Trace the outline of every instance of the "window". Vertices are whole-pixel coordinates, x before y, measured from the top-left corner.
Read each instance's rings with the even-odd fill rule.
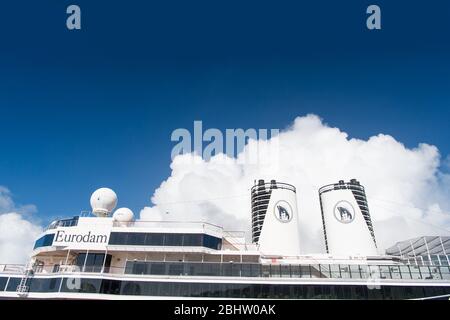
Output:
[[[178,283],[179,289],[179,296],[186,297],[188,297],[190,295],[189,288],[189,283]]]
[[[412,279],[422,279],[421,271],[420,270],[419,266],[410,266],[410,268]]]
[[[440,267],[440,269],[442,276],[443,279],[450,280],[450,267]]]
[[[221,275],[221,271],[220,264],[214,263],[196,263],[199,265],[198,268],[201,271],[197,274],[199,275],[210,276],[219,276]]]
[[[127,281],[103,279],[81,279],[81,285],[76,287],[68,285],[70,280],[58,278],[33,278],[29,284],[31,292],[57,292],[61,281],[63,281],[62,292],[94,293],[107,294],[137,295],[160,296],[212,297],[235,298],[273,298],[271,299],[297,298],[301,299],[310,298],[355,299],[403,299],[420,298],[426,296],[436,296],[450,294],[450,288],[426,286],[422,287],[402,286],[383,286],[369,290],[366,285],[324,285],[264,284],[246,284],[206,282],[199,283],[187,282],[163,282]],[[20,282],[21,278],[11,278],[8,284],[8,291],[15,291]],[[6,278],[0,278],[0,284],[6,285]]]
[[[441,265],[440,259],[439,259],[438,255],[432,255],[431,258],[432,265],[437,266]]]
[[[241,265],[242,271],[242,277],[259,277],[260,275],[260,265],[258,264],[243,264]]]
[[[201,286],[201,296],[204,297],[212,297],[213,295],[213,291],[212,286],[213,288],[214,284],[208,283],[202,283]]]
[[[109,243],[111,245],[131,245],[164,246],[202,246],[217,250],[220,249],[222,240],[219,238],[204,234],[186,234],[170,233],[166,234],[154,233],[138,233],[132,232],[128,233],[124,232],[112,232],[110,236]]]
[[[273,291],[274,287],[270,285],[261,285],[260,288],[260,298],[269,298],[273,297]]]
[[[112,245],[125,245],[127,242],[127,237],[128,233],[122,232],[112,232],[110,235],[109,244]]]
[[[150,274],[157,275],[165,275],[165,270],[166,264],[164,263],[151,263],[150,268]]]
[[[368,266],[368,272],[367,277],[371,279],[377,279],[381,278],[380,274],[380,270],[379,266]]]
[[[233,263],[225,263],[223,264],[222,265],[222,275],[225,276],[232,276],[233,274],[232,267],[233,269]]]
[[[129,233],[128,235],[127,244],[130,245],[145,245],[145,241],[146,235],[145,233]]]
[[[271,274],[270,269],[270,265],[261,265],[261,271],[262,277],[270,277]]]
[[[441,274],[440,269],[439,267],[430,267],[431,275],[432,279],[436,279],[441,280],[443,278]]]
[[[301,265],[300,268],[300,277],[303,278],[311,278],[312,276],[312,269],[310,265]]]
[[[124,282],[121,294],[126,295],[140,295],[142,294],[141,285],[140,283],[131,281],[129,282]]]
[[[100,292],[106,294],[120,294],[121,282],[122,281],[110,280],[103,280],[101,284],[101,287]]]
[[[159,291],[160,283],[158,282],[151,282],[153,283],[147,282],[149,283],[145,283],[146,293],[151,296],[157,296],[159,295]]]
[[[228,276],[239,277],[241,274],[241,264],[237,263],[223,263],[222,266],[222,275],[224,276]]]
[[[168,246],[182,246],[183,244],[183,235],[181,234],[166,234],[165,237],[165,245]]]
[[[241,297],[241,291],[244,285],[238,284],[230,284],[230,296],[234,298],[238,298]]]
[[[190,292],[190,296],[195,297],[201,297],[202,290],[201,283],[191,283],[189,284]]]
[[[7,286],[6,291],[16,291],[18,285],[20,284],[21,278],[15,278],[11,277],[9,281]]]
[[[313,278],[321,278],[322,276],[322,272],[321,274],[319,265],[309,265],[310,271],[310,276]]]
[[[67,227],[72,227],[77,225],[79,217],[77,215],[76,217],[69,219],[59,220],[56,226]]]
[[[184,240],[183,245],[186,246],[202,246],[202,235],[200,234],[184,234]]]
[[[9,277],[0,277],[0,291],[4,291],[8,278]]]
[[[439,255],[440,262],[442,266],[448,266],[449,264],[448,260],[446,255]]]
[[[132,264],[132,274],[139,274],[143,275],[144,274],[148,274],[148,269],[147,271],[148,265],[148,264],[144,262],[128,262],[130,261],[126,262]]]
[[[345,279],[350,279],[351,277],[350,273],[350,269],[349,265],[339,265],[340,269],[340,273],[342,278]]]
[[[148,235],[147,233],[145,244],[148,246],[160,246],[164,245],[164,234],[153,233],[149,233]]]
[[[431,261],[428,256],[421,256],[421,257],[423,261],[423,265],[427,265],[425,266],[431,265],[432,262]]]
[[[192,276],[199,275],[200,275],[202,271],[201,268],[201,263],[186,263],[186,270],[188,275],[194,275]]]
[[[59,291],[60,284],[62,280],[63,279],[57,278],[51,278],[49,282],[49,290],[53,291],[51,292],[55,292]]]
[[[428,280],[433,279],[432,274],[431,276],[430,268],[426,266],[422,266],[424,267],[419,267],[420,269],[420,271],[422,275],[422,279],[424,279]]]
[[[399,266],[389,266],[390,270],[390,274],[392,279],[402,279],[402,277]]]
[[[203,236],[203,246],[209,248],[217,250],[220,250],[221,246],[221,239],[205,234]]]
[[[280,273],[281,269],[280,270],[280,265],[270,265],[270,269],[271,277],[280,277]]]
[[[111,261],[111,255],[107,255],[105,260],[105,254],[101,253],[88,253],[90,254],[83,253],[79,253],[76,259],[76,265],[84,272],[102,272],[103,264],[105,267],[104,271],[108,271]],[[83,269],[84,266],[84,271]]]
[[[184,264],[182,263],[170,263],[168,267],[168,274],[171,275],[183,275],[184,273]]]
[[[283,277],[287,278],[291,277],[290,265],[282,265],[280,266],[281,272],[281,277]]]
[[[85,261],[86,257],[86,253],[81,253],[79,255],[78,253],[75,263],[81,270],[83,268]]]
[[[35,243],[34,249],[41,247],[51,246],[53,243],[54,238],[54,234],[47,234],[38,239]]]
[[[358,266],[360,274],[363,279],[370,278],[370,273],[369,266],[365,265],[360,265]]]
[[[409,269],[409,266],[399,266],[400,271],[402,279],[411,279],[411,273]]]
[[[225,285],[220,283],[215,283],[212,287],[212,292],[211,290],[212,295],[210,296],[215,297],[225,297]]]
[[[97,293],[99,285],[102,282],[98,279],[83,279],[81,285],[81,289],[80,287],[79,292],[88,293]]]
[[[79,287],[71,285],[69,285],[68,281],[72,281],[66,278],[65,278],[62,286],[61,291],[66,292],[70,292],[91,293],[99,293],[102,280],[100,279],[81,279],[81,282]]]
[[[32,278],[29,284],[30,290],[32,292],[58,292],[61,279],[62,278]]]
[[[380,270],[380,278],[383,279],[390,279],[392,278],[391,275],[390,267],[388,266],[379,266]]]
[[[330,265],[330,269],[331,277],[334,278],[341,278],[341,274],[340,272],[339,265]]]

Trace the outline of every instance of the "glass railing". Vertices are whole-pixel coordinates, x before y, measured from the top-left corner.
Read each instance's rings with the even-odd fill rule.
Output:
[[[241,263],[197,262],[127,261],[126,267],[100,266],[101,265],[79,267],[74,265],[66,266],[40,266],[35,268],[35,274],[70,273],[102,273],[122,275],[153,275],[157,276],[222,277],[269,278],[296,278],[301,279],[305,278],[336,279],[363,279],[374,281],[378,279],[400,280],[439,280],[450,281],[450,267],[444,266],[377,265],[317,264],[275,264]]]
[[[57,220],[51,223],[46,229],[47,230],[55,229],[59,227],[70,227],[77,226],[79,217],[77,216],[69,219],[65,219]]]
[[[425,256],[409,257],[407,256],[402,258],[402,260],[406,263],[410,265],[429,266],[450,266],[450,255],[430,255],[430,259],[428,256]]]
[[[0,273],[9,273],[13,274],[22,273],[25,271],[25,265],[15,264],[0,264]]]
[[[210,231],[218,233],[223,233],[223,228],[219,226],[210,223],[204,222],[193,222],[171,221],[149,221],[137,220],[139,221],[121,222],[114,221],[113,224],[114,227],[147,228],[164,228],[164,227],[172,229],[176,229],[197,228],[202,230],[205,232]]]

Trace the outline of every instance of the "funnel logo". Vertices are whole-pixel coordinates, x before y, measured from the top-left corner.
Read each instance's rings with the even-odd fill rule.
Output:
[[[293,212],[291,207],[288,202],[281,200],[283,201],[278,201],[275,206],[274,213],[277,219],[282,222],[289,222],[292,220]]]
[[[349,202],[345,201],[341,201],[336,204],[336,205],[334,209],[334,214],[336,219],[340,222],[345,224],[350,223],[354,220],[355,216],[355,212],[353,207]]]

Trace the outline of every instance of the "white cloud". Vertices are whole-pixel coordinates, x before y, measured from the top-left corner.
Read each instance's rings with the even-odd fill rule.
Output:
[[[0,263],[5,264],[22,264],[26,262],[33,247],[33,245],[38,235],[42,232],[42,228],[37,224],[32,221],[32,215],[37,209],[32,205],[28,205],[16,207],[12,199],[11,193],[7,188],[0,186]]]
[[[141,218],[147,220],[195,220],[212,222],[233,230],[249,230],[250,218],[250,205],[249,190],[255,179],[274,179],[296,185],[302,234],[303,253],[324,251],[318,191],[318,187],[344,179],[357,178],[366,188],[372,218],[379,247],[383,249],[397,241],[420,235],[449,234],[445,230],[450,228],[450,175],[439,170],[441,162],[438,148],[427,144],[420,144],[415,148],[409,149],[389,135],[380,134],[365,140],[350,138],[345,132],[324,124],[315,114],[296,118],[293,124],[277,136],[266,141],[252,139],[237,158],[230,158],[222,154],[212,157],[210,161],[204,161],[195,155],[189,154],[175,157],[171,165],[171,175],[154,193],[152,199],[154,206],[144,208],[141,212]],[[265,158],[262,165],[246,164],[238,160],[255,151],[255,145]],[[270,153],[270,145],[278,144],[279,154]]]

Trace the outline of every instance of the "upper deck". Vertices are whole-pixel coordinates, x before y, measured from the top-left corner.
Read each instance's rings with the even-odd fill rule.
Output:
[[[181,250],[187,250],[191,251],[195,249],[212,250],[257,250],[254,245],[246,243],[243,232],[225,231],[220,227],[210,223],[202,222],[156,221],[141,221],[119,222],[115,221],[111,218],[85,217],[73,217],[75,218],[55,221],[49,226],[35,243],[33,257],[43,252],[54,251],[63,249],[72,250],[125,250],[130,251]]]

